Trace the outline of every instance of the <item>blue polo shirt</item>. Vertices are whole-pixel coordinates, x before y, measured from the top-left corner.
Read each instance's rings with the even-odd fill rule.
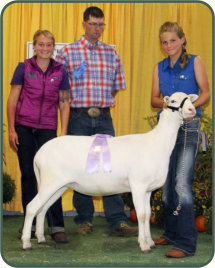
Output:
[[[173,68],[170,65],[170,59],[166,58],[160,62],[158,64],[159,88],[163,96],[171,96],[173,93],[178,92],[183,92],[187,94],[194,94],[199,95],[199,87],[196,80],[195,76],[194,67],[194,60],[196,56],[197,55],[190,55],[190,59],[187,65],[182,69],[181,68],[179,64],[180,64],[181,59],[179,58],[177,62],[175,64]],[[199,106],[196,109],[197,114],[195,115],[200,116],[202,112]]]

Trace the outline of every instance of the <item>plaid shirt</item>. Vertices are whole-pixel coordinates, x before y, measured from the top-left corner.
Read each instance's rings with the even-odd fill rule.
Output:
[[[120,59],[115,50],[111,46],[98,41],[95,45],[91,44],[83,35],[80,40],[65,46],[59,52],[55,59],[67,67],[69,73],[71,90],[71,107],[110,107],[115,105],[115,101],[111,93],[112,90],[117,90],[126,88],[125,79]],[[87,62],[88,66],[78,78],[74,76],[74,70],[78,68],[83,62]]]

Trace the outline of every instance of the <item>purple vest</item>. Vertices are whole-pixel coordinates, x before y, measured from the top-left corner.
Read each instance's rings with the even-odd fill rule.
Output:
[[[35,56],[31,58],[24,61],[25,65],[24,82],[19,99],[17,104],[15,122],[23,125],[36,128],[47,129],[57,129],[58,112],[59,98],[59,87],[62,79],[63,71],[63,65],[59,63],[52,59],[52,64],[46,75],[41,70],[36,63],[36,58]]]

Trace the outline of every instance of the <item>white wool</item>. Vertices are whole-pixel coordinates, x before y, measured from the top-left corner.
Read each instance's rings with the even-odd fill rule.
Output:
[[[138,219],[139,233],[138,240],[142,251],[146,252],[154,246],[150,231],[150,213],[151,215],[150,200],[151,192],[156,189],[160,188],[165,182],[168,170],[170,156],[175,145],[178,130],[182,122],[183,118],[193,117],[196,112],[192,102],[196,101],[197,95],[188,95],[181,93],[174,93],[171,97],[163,99],[171,106],[179,107],[185,97],[188,97],[180,111],[173,111],[169,108],[162,111],[159,122],[153,130],[147,133],[121,136],[108,139],[108,143],[111,156],[112,172],[104,172],[102,167],[98,173],[90,174],[85,172],[87,157],[94,138],[95,137],[81,136],[62,136],[51,140],[42,146],[34,158],[34,168],[39,188],[38,195],[28,204],[26,214],[22,237],[23,249],[27,249],[31,248],[30,237],[33,218],[37,216],[36,234],[39,243],[45,242],[44,231],[44,218],[47,210],[68,188],[72,189],[83,194],[98,196],[109,195],[126,192],[131,192]]]

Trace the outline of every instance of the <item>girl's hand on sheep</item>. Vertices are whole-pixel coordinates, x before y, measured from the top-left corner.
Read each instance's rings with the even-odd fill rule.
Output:
[[[164,101],[163,104],[162,109],[167,109],[167,105]]]

